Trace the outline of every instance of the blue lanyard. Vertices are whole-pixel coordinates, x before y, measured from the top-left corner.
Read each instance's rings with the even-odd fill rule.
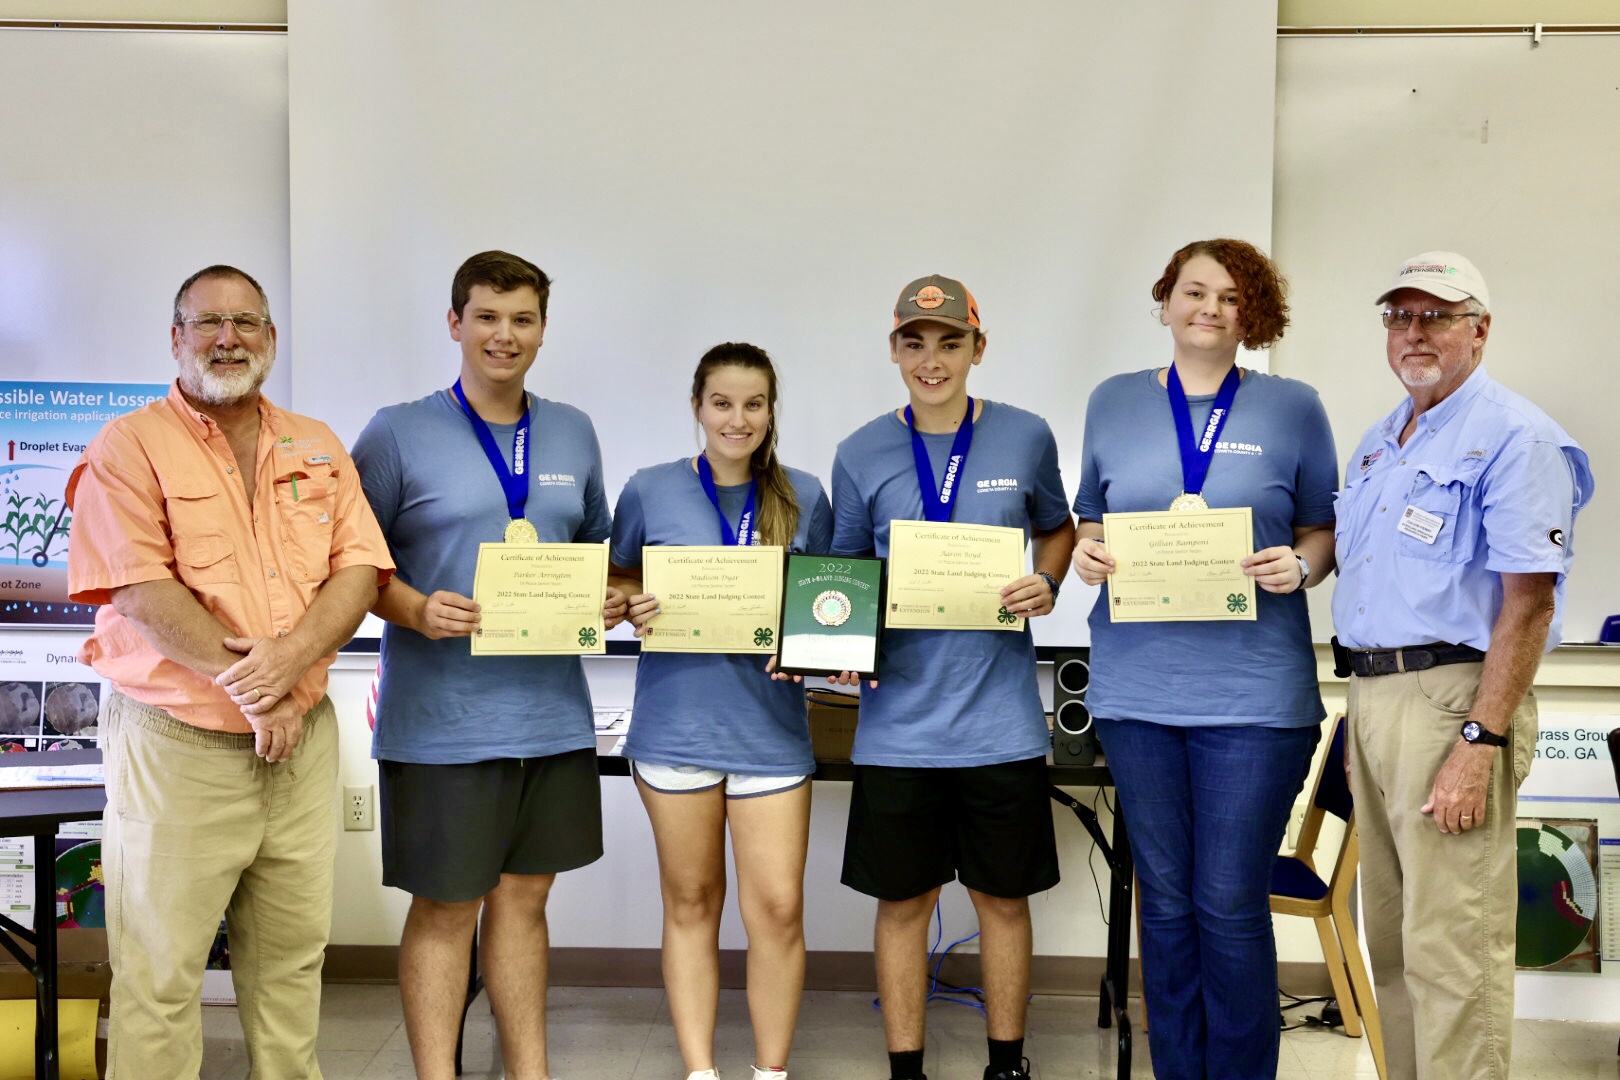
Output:
[[[1166,373],[1170,406],[1176,426],[1183,477],[1183,493],[1198,496],[1204,487],[1219,436],[1229,417],[1240,380],[1236,364],[1227,372],[1217,393],[1201,439],[1195,442],[1188,401],[1174,363]]]
[[[925,519],[931,522],[945,522],[950,521],[958,492],[957,479],[968,455],[972,440],[974,401],[968,397],[966,414],[954,438],[943,477],[936,488],[931,463],[924,439],[916,430],[912,408],[908,404],[904,413],[911,435],[916,471],[922,498]]]
[[[513,519],[524,519],[529,486],[526,464],[530,425],[527,394],[523,414],[515,430],[511,468],[508,467],[488,425],[467,403],[459,378],[452,388],[453,394],[467,417],[480,444],[501,483],[507,505],[509,517]]]
[[[757,480],[751,480],[745,505],[735,531],[721,509],[718,491],[714,480],[712,468],[706,457],[700,454],[697,459],[697,470],[706,495],[716,511],[723,543],[729,546],[747,546],[753,543],[753,532],[751,525],[755,510],[755,499],[757,488]]]

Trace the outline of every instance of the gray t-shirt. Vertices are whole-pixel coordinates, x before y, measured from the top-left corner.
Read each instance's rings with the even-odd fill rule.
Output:
[[[772,680],[765,670],[767,657],[757,654],[686,654],[641,652],[637,670],[633,720],[624,753],[628,758],[653,764],[690,765],[760,776],[794,776],[814,771],[802,684]],[[640,567],[644,545],[722,545],[718,516],[688,458],[638,471],[627,484],[615,509],[612,555],[615,566]],[[799,506],[798,528],[787,549],[793,552],[825,552],[831,533],[831,511],[819,481],[809,473],[787,468]],[[746,501],[748,485],[717,487],[722,512],[735,529]]]
[[[1283,727],[1312,725],[1324,718],[1304,591],[1277,595],[1255,588],[1255,621],[1113,623],[1108,614],[1109,593],[1105,585],[1091,613],[1091,678],[1087,704],[1094,716],[1185,726],[1248,724]],[[1316,391],[1303,382],[1247,371],[1214,451],[1203,494],[1210,507],[1252,507],[1254,549],[1293,544],[1293,527],[1332,524],[1337,461],[1327,417]],[[1073,509],[1081,520],[1100,521],[1104,513],[1162,511],[1183,491],[1179,443],[1166,389],[1157,382],[1156,369],[1114,376],[1097,386],[1088,402],[1081,481]],[[1193,432],[1202,431],[1212,410],[1214,395],[1188,398]]]
[[[1027,626],[1019,630],[884,630],[880,645],[877,687],[864,689],[852,760],[862,764],[921,767],[966,767],[1009,762],[1044,755],[1050,742],[1035,678],[1035,651]],[[953,521],[1021,528],[1027,535],[1057,528],[1069,519],[1056,446],[1050,427],[1039,416],[1005,404],[985,400],[968,455],[957,476]],[[890,411],[857,430],[839,445],[833,466],[834,554],[887,557],[892,520],[924,520],[922,495],[908,426]],[[949,457],[954,434],[924,434],[936,486]]]
[[[414,763],[457,764],[499,759],[540,757],[595,746],[590,697],[578,657],[471,657],[468,638],[430,640],[412,630],[388,623],[383,634],[374,758]],[[447,389],[424,398],[380,410],[367,425],[352,451],[363,487],[398,565],[397,577],[426,595],[442,589],[471,596],[479,543],[500,541],[509,519],[502,487],[466,416]],[[612,527],[603,485],[600,449],[589,417],[575,407],[530,396],[530,481],[525,514],[544,542],[600,543]],[[515,425],[489,425],[509,465]]]

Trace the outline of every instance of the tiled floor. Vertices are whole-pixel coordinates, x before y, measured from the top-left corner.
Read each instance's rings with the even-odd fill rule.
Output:
[[[685,1074],[677,1052],[662,991],[650,989],[554,988],[550,995],[551,1065],[559,1080],[683,1080]],[[414,1077],[396,986],[331,985],[326,988],[318,1053],[326,1080],[409,1080]],[[791,1064],[793,1080],[881,1079],[887,1076],[880,1020],[867,993],[810,992],[805,995]],[[1026,1046],[1035,1080],[1068,1080],[1115,1076],[1114,1031],[1095,1028],[1096,998],[1042,997],[1032,1001]],[[1566,1080],[1617,1077],[1616,1025],[1521,1021],[1515,1024],[1514,1080]],[[1323,1029],[1304,1029],[1283,1034],[1279,1080],[1343,1080],[1377,1076],[1364,1041]],[[983,1022],[979,1013],[957,1004],[930,1005],[925,1068],[933,1080],[980,1080],[985,1059]],[[240,1080],[247,1075],[240,1029],[233,1008],[207,1008],[204,1023],[206,1041],[203,1080]],[[746,1079],[752,1054],[745,1004],[741,991],[723,992],[717,1044],[718,1065],[725,1077]],[[493,1021],[482,995],[467,1019],[466,1076],[481,1079],[499,1076]],[[1151,1077],[1145,1036],[1137,1038],[1133,1076]]]

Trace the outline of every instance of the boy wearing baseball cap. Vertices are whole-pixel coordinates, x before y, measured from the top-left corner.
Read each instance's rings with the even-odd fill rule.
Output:
[[[875,939],[877,971],[893,1080],[922,1080],[928,925],[942,884],[958,878],[967,889],[979,919],[990,1060],[984,1080],[1027,1080],[1022,1051],[1032,945],[1028,895],[1052,888],[1059,877],[1045,766],[1049,737],[1035,678],[1035,654],[1027,623],[1014,630],[888,629],[881,642],[876,680],[865,690],[853,754],[856,770],[842,876],[843,883],[878,900]],[[1056,441],[1044,419],[1013,406],[969,397],[966,380],[987,349],[977,304],[962,282],[935,275],[907,284],[896,305],[889,349],[908,391],[909,403],[864,425],[839,445],[833,469],[834,554],[887,557],[892,520],[954,522],[1019,528],[1032,544],[1035,572],[1002,585],[999,606],[1024,619],[1052,612],[1076,534],[1060,474]]]

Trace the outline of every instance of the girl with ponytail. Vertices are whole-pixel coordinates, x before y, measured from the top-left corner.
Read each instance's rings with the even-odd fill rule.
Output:
[[[740,911],[748,935],[747,988],[755,1041],[754,1080],[784,1080],[804,980],[803,880],[810,814],[810,774],[814,771],[802,686],[772,678],[757,655],[642,653],[638,664],[633,720],[625,749],[656,838],[664,910],[662,963],[673,1023],[690,1080],[718,1078],[713,1049],[719,986],[718,931],[726,890],[725,839],[729,827],[737,874]],[[754,345],[726,342],[707,351],[695,370],[690,403],[705,440],[701,454],[640,470],[627,483],[614,514],[610,582],[631,597],[628,615],[640,637],[659,614],[658,598],[643,591],[641,548],[650,545],[768,544],[802,552],[827,551],[833,520],[828,499],[816,477],[781,464],[777,457],[777,378],[768,354]]]

